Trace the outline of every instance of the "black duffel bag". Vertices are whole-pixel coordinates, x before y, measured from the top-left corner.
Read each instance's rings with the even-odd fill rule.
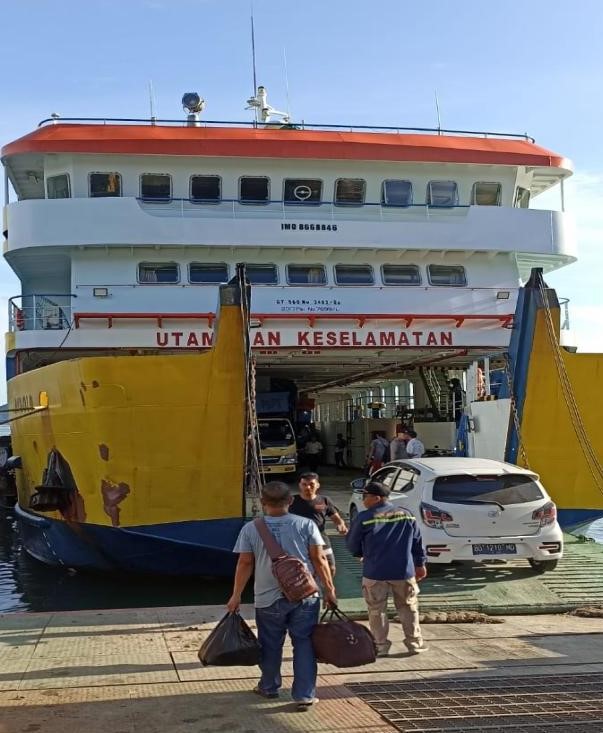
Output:
[[[238,613],[227,613],[216,626],[202,644],[198,656],[203,666],[211,665],[222,666],[249,666],[258,665],[260,660],[260,645],[252,630]]]
[[[350,619],[340,610],[336,608],[326,610],[323,614],[318,625],[314,627],[312,634],[312,644],[317,661],[330,664],[337,667],[353,667],[374,663],[377,655],[377,648],[373,635],[365,626]]]

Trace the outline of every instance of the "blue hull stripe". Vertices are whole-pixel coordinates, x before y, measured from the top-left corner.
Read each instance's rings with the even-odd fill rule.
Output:
[[[246,520],[242,518],[191,521],[138,527],[116,528],[90,524],[69,523],[33,514],[16,505],[15,509],[24,546],[31,555],[48,564],[101,571],[180,576],[232,576],[238,558],[232,551],[237,535]]]
[[[593,522],[599,519],[603,518],[603,510],[597,509],[558,509],[558,520],[560,525],[564,530],[569,531],[577,529]]]

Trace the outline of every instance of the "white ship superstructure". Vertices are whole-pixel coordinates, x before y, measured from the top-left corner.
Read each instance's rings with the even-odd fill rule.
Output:
[[[549,272],[574,260],[574,235],[567,212],[529,209],[529,200],[570,175],[570,164],[522,136],[411,131],[391,128],[376,130],[286,125],[216,125],[196,120],[175,124],[53,120],[3,149],[7,175],[19,199],[5,207],[6,258],[22,281],[22,296],[11,300],[9,360],[13,374],[68,356],[134,349],[151,353],[210,346],[218,284],[232,276],[236,262],[246,262],[253,289],[254,342],[260,372],[290,378],[304,391],[338,380],[343,384],[365,369],[418,364],[468,364],[478,354],[506,348],[518,289],[534,266]]]
[[[10,299],[7,370],[18,492],[17,512],[27,551],[46,562],[74,567],[174,574],[232,574],[234,540],[249,515],[260,465],[272,475],[294,470],[308,435],[317,429],[324,448],[321,463],[333,463],[335,444],[345,440],[347,465],[362,468],[373,432],[390,438],[403,427],[416,430],[431,455],[454,452],[526,462],[526,444],[571,525],[600,514],[600,497],[587,479],[593,475],[592,446],[573,411],[581,454],[569,465],[541,435],[568,423],[559,405],[584,403],[591,420],[593,406],[568,397],[570,378],[553,379],[565,362],[579,392],[599,367],[592,359],[569,360],[556,341],[550,306],[542,275],[575,261],[575,241],[571,218],[564,210],[563,184],[572,164],[523,135],[461,131],[296,124],[269,106],[263,89],[248,102],[258,117],[250,123],[206,122],[198,94],[185,94],[186,120],[50,119],[1,150],[6,178],[17,198],[6,197],[3,218],[4,256],[21,281],[21,292]],[[266,427],[284,425],[283,445],[261,446],[257,461],[247,436],[254,434],[254,405]],[[532,209],[535,196],[556,186],[560,210]],[[249,309],[245,277],[252,283]]]

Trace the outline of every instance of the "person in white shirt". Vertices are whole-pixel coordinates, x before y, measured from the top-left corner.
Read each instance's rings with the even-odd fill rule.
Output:
[[[418,439],[417,434],[414,430],[409,430],[404,434],[407,441],[406,450],[408,458],[419,458],[424,455],[425,449],[424,444]]]
[[[323,449],[323,446],[316,434],[313,434],[305,445],[304,450],[306,462],[311,472],[315,472],[317,471]]]

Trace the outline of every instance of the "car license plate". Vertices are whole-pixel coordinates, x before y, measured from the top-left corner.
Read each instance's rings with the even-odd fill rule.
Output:
[[[472,547],[473,555],[493,555],[512,554],[516,554],[516,545],[512,543],[501,543],[499,544],[473,544]]]

